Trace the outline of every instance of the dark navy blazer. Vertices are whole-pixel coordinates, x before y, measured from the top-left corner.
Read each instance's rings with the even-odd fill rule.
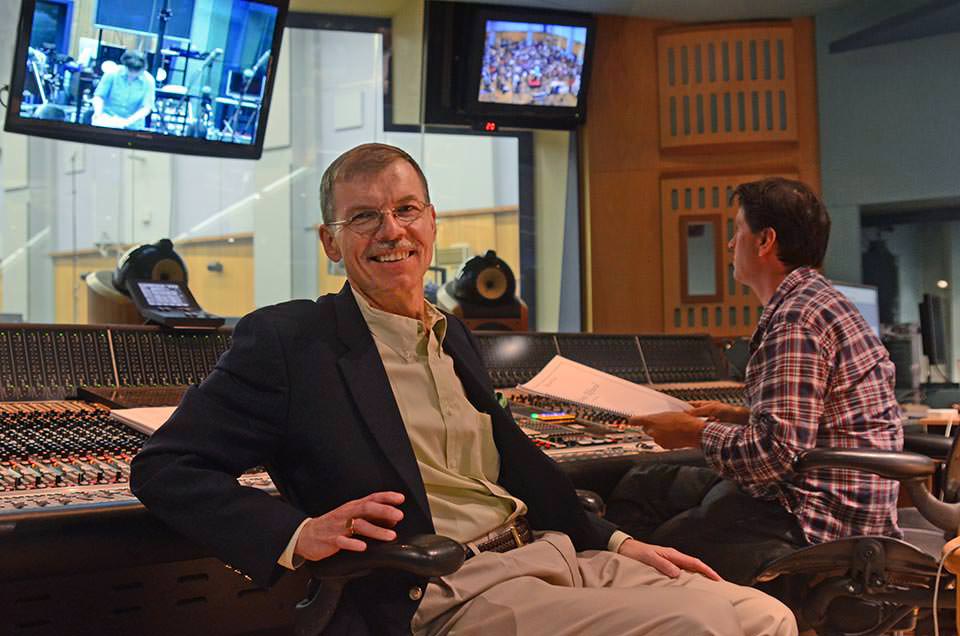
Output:
[[[337,294],[324,295],[315,302],[300,299],[260,309],[244,317],[235,327],[232,346],[201,385],[190,388],[170,420],[147,442],[132,464],[132,490],[157,517],[264,585],[273,583],[285,570],[276,562],[301,521],[377,491],[395,490],[405,494],[404,518],[396,528],[400,537],[435,531],[417,462],[377,348],[348,285]],[[569,480],[525,435],[498,403],[473,338],[461,321],[447,314],[448,326],[443,348],[454,360],[457,374],[473,407],[492,416],[493,435],[501,460],[499,483],[528,505],[528,519],[534,529],[567,532],[578,550],[605,548],[615,526],[583,511]],[[389,576],[369,576],[349,583],[327,633],[356,634],[409,633],[409,624],[419,601],[410,599],[409,588],[427,584],[419,577],[391,572]],[[264,465],[284,496],[283,500],[238,484],[235,477],[257,465]]]

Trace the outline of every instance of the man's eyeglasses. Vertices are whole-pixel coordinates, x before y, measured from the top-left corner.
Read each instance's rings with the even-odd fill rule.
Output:
[[[386,212],[376,209],[361,210],[355,213],[348,219],[326,223],[327,227],[345,227],[360,235],[373,235],[382,227],[386,214],[392,214],[400,226],[408,226],[420,218],[423,214],[432,204],[415,201],[411,201],[391,208]]]

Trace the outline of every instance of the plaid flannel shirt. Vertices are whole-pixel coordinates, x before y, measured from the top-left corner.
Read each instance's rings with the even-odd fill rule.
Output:
[[[853,535],[878,535],[903,536],[897,525],[898,482],[855,471],[827,469],[796,475],[792,467],[799,452],[813,447],[858,448],[903,450],[901,412],[894,394],[894,369],[887,352],[854,305],[817,272],[809,268],[797,268],[784,279],[765,308],[750,344],[751,355],[746,372],[746,401],[751,413],[746,426],[709,422],[703,432],[702,445],[708,464],[727,478],[737,481],[747,493],[761,499],[775,499],[797,518],[809,542],[818,543]]]

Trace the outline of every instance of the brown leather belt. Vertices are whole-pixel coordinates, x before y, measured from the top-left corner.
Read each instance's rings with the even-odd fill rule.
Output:
[[[503,553],[530,543],[533,539],[533,533],[527,521],[525,516],[519,516],[510,522],[498,528],[479,540],[471,543],[474,547],[466,546],[466,558],[468,559],[480,553],[489,551]]]

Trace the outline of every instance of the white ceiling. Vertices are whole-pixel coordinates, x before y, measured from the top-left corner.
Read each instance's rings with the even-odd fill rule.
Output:
[[[459,0],[464,1],[481,1],[485,3],[527,7],[611,14],[689,22],[699,22],[810,16],[846,3],[851,0]]]

